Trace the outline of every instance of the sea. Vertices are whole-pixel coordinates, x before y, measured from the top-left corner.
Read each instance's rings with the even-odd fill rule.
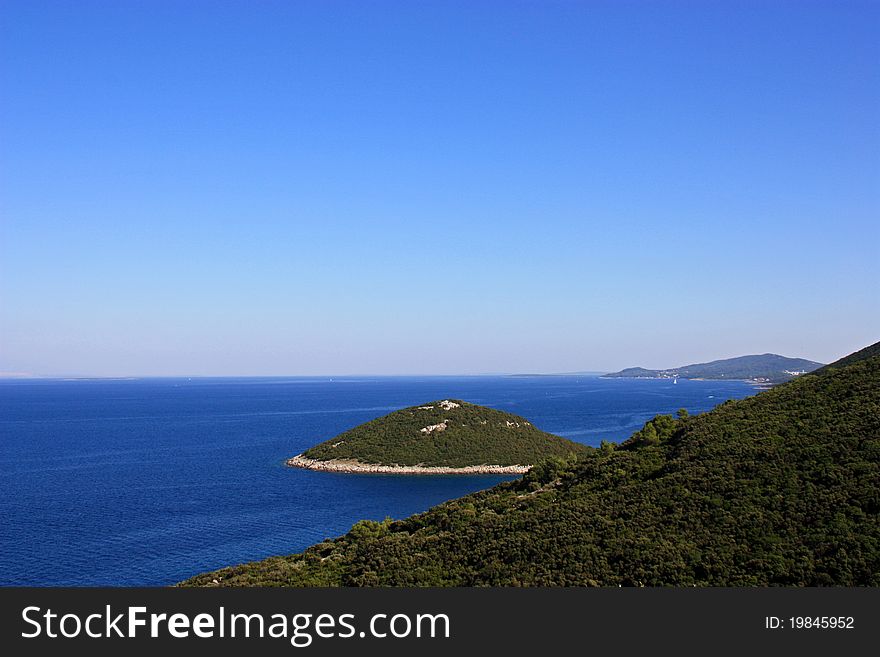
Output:
[[[299,551],[326,538],[341,535],[360,519],[403,518],[445,501],[513,479],[509,476],[336,474],[285,467],[285,459],[358,424],[406,406],[452,397],[522,415],[542,429],[595,447],[601,440],[622,441],[655,415],[683,409],[699,414],[726,400],[754,395],[756,388],[744,382],[622,379],[573,376],[539,376],[267,378],[161,378],[118,380],[0,380],[0,586],[167,586],[205,570]]]

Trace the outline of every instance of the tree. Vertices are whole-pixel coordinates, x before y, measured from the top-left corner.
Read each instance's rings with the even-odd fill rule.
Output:
[[[653,423],[647,423],[639,433],[640,442],[647,445],[658,445],[660,442],[660,437]]]

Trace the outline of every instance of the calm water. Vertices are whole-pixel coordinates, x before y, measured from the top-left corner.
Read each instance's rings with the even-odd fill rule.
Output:
[[[383,476],[322,473],[283,467],[283,460],[346,429],[400,407],[445,397],[459,398],[526,416],[541,428],[587,444],[624,439],[654,415],[682,408],[701,413],[726,399],[748,396],[755,390],[746,383],[608,379],[573,377],[463,377],[340,379],[313,378],[0,382],[0,585],[166,585],[208,569],[299,550],[322,539],[344,533],[358,519],[401,518],[448,499],[491,486],[509,476]]]

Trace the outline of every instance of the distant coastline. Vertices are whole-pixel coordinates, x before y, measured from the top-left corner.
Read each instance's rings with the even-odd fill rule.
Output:
[[[743,356],[658,370],[647,369],[642,367],[632,367],[616,372],[604,374],[602,378],[642,378],[665,379],[715,380],[743,380],[759,386],[770,386],[793,379],[822,367],[822,363],[799,358],[791,358],[769,353]]]
[[[606,379],[621,379],[644,380],[664,380],[669,381],[677,379],[681,379],[682,381],[737,382],[745,383],[761,389],[769,389],[783,382],[781,381],[772,381],[761,379],[739,378],[726,378],[722,377],[714,378],[705,377],[663,376],[603,376],[597,378]]]
[[[459,467],[439,466],[407,466],[372,464],[351,460],[320,460],[304,458],[301,454],[286,460],[286,466],[320,471],[342,473],[381,474],[426,474],[431,475],[460,474],[525,474],[533,466],[527,465],[513,465],[505,466],[489,464]]]

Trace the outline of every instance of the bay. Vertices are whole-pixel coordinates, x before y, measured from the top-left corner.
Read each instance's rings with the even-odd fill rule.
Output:
[[[165,586],[205,570],[300,550],[323,539],[345,533],[358,519],[402,518],[449,499],[492,486],[512,476],[419,476],[338,474],[287,468],[284,460],[344,430],[398,408],[444,398],[457,398],[522,415],[544,430],[593,446],[603,440],[622,441],[654,415],[685,408],[692,413],[704,412],[724,400],[754,395],[755,387],[740,381],[605,379],[594,376],[483,376],[475,377],[385,377],[80,380],[3,380],[0,388],[0,585],[55,586]]]

